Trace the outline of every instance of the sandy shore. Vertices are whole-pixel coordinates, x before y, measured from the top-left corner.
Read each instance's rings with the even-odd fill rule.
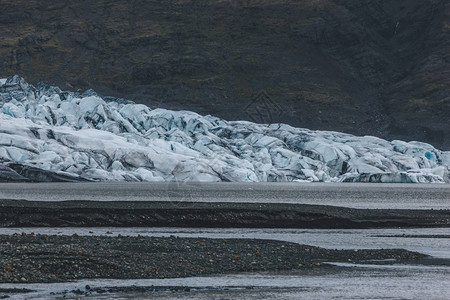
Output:
[[[6,200],[0,200],[0,227],[101,227],[105,226],[120,227],[192,227],[237,228],[304,228],[335,229],[348,228],[400,228],[423,227],[450,227],[450,210],[365,209],[358,209],[324,205],[259,203],[220,203],[186,202],[124,201],[62,201],[58,202]]]

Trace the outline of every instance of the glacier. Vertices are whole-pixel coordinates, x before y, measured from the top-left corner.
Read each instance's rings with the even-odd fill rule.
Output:
[[[224,181],[269,182],[289,181],[300,182],[376,182],[439,183],[449,182],[450,152],[435,149],[432,145],[420,142],[388,141],[372,136],[360,136],[330,131],[317,131],[301,128],[295,128],[285,124],[260,124],[244,121],[227,121],[210,115],[204,116],[188,111],[173,111],[159,108],[153,109],[127,100],[97,95],[94,91],[76,92],[63,91],[59,88],[40,83],[33,87],[17,74],[6,79],[0,79],[0,181],[189,181],[212,182]]]

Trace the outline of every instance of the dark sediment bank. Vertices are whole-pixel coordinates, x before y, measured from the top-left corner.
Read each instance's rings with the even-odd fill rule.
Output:
[[[17,234],[13,235],[0,235],[0,282],[58,282],[86,278],[114,278],[123,279],[146,278],[163,278],[247,272],[294,270],[313,268],[334,268],[323,262],[345,262],[383,264],[420,262],[427,259],[426,255],[399,249],[363,250],[334,250],[280,241],[264,240],[184,238],[172,237],[167,238],[149,237],[129,237],[119,236],[115,237],[93,236],[55,236],[28,234]]]
[[[342,228],[387,228],[450,227],[450,210],[418,210],[396,209],[359,209],[322,205],[255,203],[215,203],[193,202],[141,202],[117,201],[113,202],[93,201],[67,201],[55,202],[33,201],[0,200],[0,227],[104,227],[108,226],[123,227],[198,227],[231,228],[317,228],[321,229]]]

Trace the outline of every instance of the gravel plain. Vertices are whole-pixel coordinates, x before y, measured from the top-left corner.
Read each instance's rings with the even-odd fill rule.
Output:
[[[133,237],[117,236],[113,237],[97,236],[54,236],[30,234],[16,234],[12,235],[0,235],[0,283],[14,282],[58,282],[78,279],[109,278],[125,279],[144,278],[165,278],[248,272],[292,270],[307,268],[334,268],[324,262],[380,263],[385,264],[413,262],[418,263],[427,259],[426,255],[399,249],[359,250],[333,250],[287,242],[270,240],[240,239],[228,239],[181,238],[175,237],[164,238],[152,237]]]

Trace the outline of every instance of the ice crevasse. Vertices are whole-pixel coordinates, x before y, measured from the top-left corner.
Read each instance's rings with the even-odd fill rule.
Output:
[[[315,131],[302,128],[295,128],[285,124],[258,124],[245,121],[228,121],[208,115],[204,116],[188,111],[172,111],[158,108],[154,109],[122,99],[98,96],[92,89],[83,93],[63,91],[59,88],[40,83],[35,87],[16,75],[0,81],[0,181],[224,181],[255,182],[278,181],[373,182],[443,183],[449,181],[450,152],[439,150],[428,144],[420,142],[388,141],[370,136],[361,137],[332,131]]]

